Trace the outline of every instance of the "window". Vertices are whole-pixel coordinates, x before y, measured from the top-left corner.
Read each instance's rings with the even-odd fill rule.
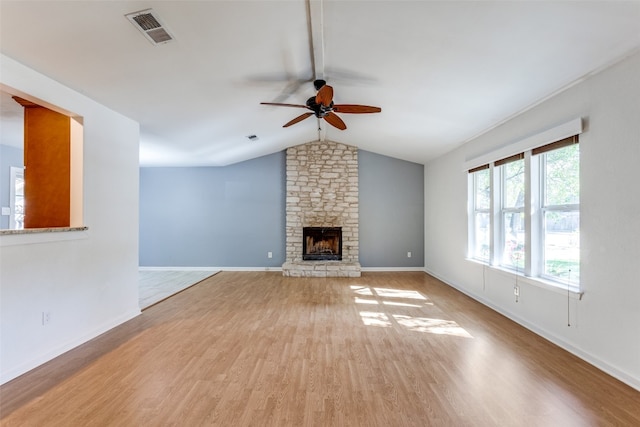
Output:
[[[525,184],[524,161],[523,156],[519,155],[494,163],[500,167],[501,185],[501,211],[500,222],[502,255],[500,259],[500,265],[509,268],[514,268],[522,271],[524,267],[525,239],[525,220],[524,216],[525,194]]]
[[[491,193],[489,164],[471,171],[473,194],[472,207],[473,211],[472,224],[472,236],[470,248],[471,252],[473,258],[488,262],[490,258],[490,235],[491,228],[490,213]]]
[[[518,274],[544,279],[571,288],[578,287],[580,282],[580,198],[579,175],[580,169],[578,135],[548,144],[469,170],[469,250],[470,258],[515,271]]]
[[[580,215],[579,160],[579,147],[577,143],[540,154],[541,177],[542,183],[541,187],[542,237],[542,275],[549,278],[575,284],[579,283]]]
[[[9,229],[24,229],[24,168],[12,167],[10,169],[10,218]]]

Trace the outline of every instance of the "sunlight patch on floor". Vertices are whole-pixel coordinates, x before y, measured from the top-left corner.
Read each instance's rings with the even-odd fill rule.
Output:
[[[360,312],[364,325],[368,326],[389,327],[392,325],[390,320],[386,314],[377,312]]]
[[[397,323],[405,327],[409,330],[417,332],[424,332],[441,335],[450,335],[468,338],[473,338],[467,331],[458,325],[455,321],[440,319],[413,317],[402,315],[394,315],[393,316]]]
[[[466,330],[458,325],[455,321],[440,319],[418,317],[414,317],[403,315],[393,314],[391,319],[386,313],[362,311],[360,313],[364,326],[389,327],[393,326],[393,321],[400,326],[405,328],[410,331],[415,332],[427,333],[439,335],[445,335],[468,338],[474,338]]]
[[[400,298],[407,299],[411,299],[426,300],[427,298],[423,296],[420,292],[412,290],[402,290],[396,289],[378,288],[374,288],[376,294],[382,297]]]
[[[409,307],[421,307],[425,305],[433,305],[426,296],[415,290],[402,290],[386,288],[371,288],[366,286],[352,285],[350,287],[356,295],[384,298],[407,299],[426,301],[422,306],[417,303],[413,303],[383,300],[381,304]],[[374,302],[366,302],[371,300],[366,300],[356,296],[356,303],[374,304]]]
[[[418,317],[401,314],[387,314],[382,312],[360,311],[360,315],[365,326],[391,327],[395,324],[410,331],[468,338],[474,338],[468,332],[454,321],[428,317]],[[353,298],[356,304],[377,305],[381,304],[391,310],[395,308],[399,310],[403,308],[417,309],[434,305],[427,297],[414,290],[383,288],[352,285],[351,289],[357,295]],[[404,299],[412,302],[399,301]]]
[[[352,285],[350,288],[356,293],[360,295],[373,296],[373,292],[372,292],[371,288],[364,286],[358,286]]]
[[[386,305],[404,307],[412,307],[419,308],[423,306],[419,305],[413,304],[399,302],[393,301],[383,301],[383,304]],[[432,305],[432,303],[428,303],[425,305]]]
[[[364,299],[359,297],[355,297],[355,302],[358,304],[364,304],[379,305],[379,302],[375,300],[368,299]]]

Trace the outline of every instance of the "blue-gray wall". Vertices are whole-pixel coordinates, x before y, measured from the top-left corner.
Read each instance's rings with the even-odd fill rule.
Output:
[[[7,145],[0,144],[0,207],[10,207],[10,186],[12,185],[10,181],[10,167],[23,167],[24,155],[23,149]],[[0,229],[9,229],[9,216],[0,216]]]
[[[424,267],[424,169],[423,165],[359,150],[359,205],[360,215],[359,234],[360,262],[362,267]],[[407,257],[407,252],[411,252],[411,258]]]
[[[159,168],[140,168],[140,266],[165,267],[279,267],[285,262],[285,218],[286,176],[285,151],[225,167]],[[423,267],[424,197],[423,165],[416,164],[359,150],[360,220],[360,261],[363,267]],[[273,252],[273,259],[266,258],[269,251]],[[407,251],[412,251],[412,258],[407,258]]]
[[[280,267],[285,259],[285,152],[274,154],[224,167],[200,167],[140,168],[140,266],[219,267]],[[266,256],[270,250],[273,254],[273,259]]]

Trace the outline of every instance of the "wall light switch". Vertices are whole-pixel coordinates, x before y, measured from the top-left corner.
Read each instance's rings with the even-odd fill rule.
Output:
[[[2,207],[1,211],[1,215],[4,216],[9,216],[11,215],[11,211],[10,207]]]
[[[410,251],[408,252],[407,253],[407,257],[410,258],[412,257],[412,252]]]
[[[267,258],[272,258],[273,256],[272,252],[270,250],[267,255],[269,257]]]

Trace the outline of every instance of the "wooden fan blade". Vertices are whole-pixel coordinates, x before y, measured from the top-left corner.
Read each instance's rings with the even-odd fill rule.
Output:
[[[342,120],[342,119],[332,112],[329,112],[324,118],[328,123],[337,128],[341,130],[345,130],[347,128],[345,123]]]
[[[341,104],[339,105],[334,105],[333,110],[340,113],[353,113],[357,114],[362,113],[376,113],[381,112],[381,108],[379,107],[361,105],[351,104]]]
[[[266,102],[262,102],[259,104],[264,105],[281,106],[290,107],[303,108],[307,109],[309,108],[305,105],[297,104],[277,103]]]
[[[284,125],[282,126],[284,127],[288,127],[301,121],[313,115],[315,113],[307,112],[309,113],[305,113],[293,119]]]
[[[326,107],[330,106],[333,99],[333,89],[330,85],[325,85],[321,87],[316,96],[316,103],[320,105],[324,105]]]

